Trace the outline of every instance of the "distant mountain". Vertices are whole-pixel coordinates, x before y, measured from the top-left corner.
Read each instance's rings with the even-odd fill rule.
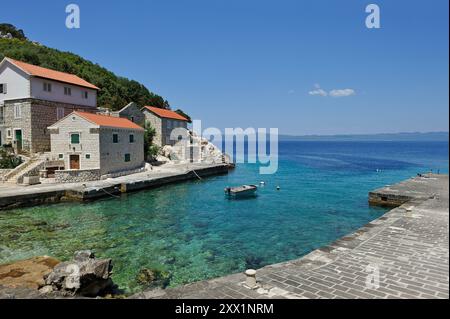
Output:
[[[136,81],[115,75],[114,73],[75,54],[68,52],[63,52],[28,40],[23,31],[10,24],[0,23],[0,31],[4,34],[10,34],[12,38],[0,38],[0,61],[6,56],[17,60],[63,72],[74,74],[82,78],[95,85],[101,89],[98,94],[98,106],[116,110],[120,109],[130,102],[135,102],[140,106],[149,105],[162,108],[170,108],[168,102],[162,97],[150,91],[142,84]]]
[[[415,132],[410,133],[389,133],[373,134],[339,135],[308,135],[302,136],[282,135],[278,136],[280,141],[445,141],[449,142],[449,132],[429,132],[425,133]]]

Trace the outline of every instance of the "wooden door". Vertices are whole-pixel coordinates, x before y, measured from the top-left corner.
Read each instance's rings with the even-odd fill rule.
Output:
[[[70,155],[70,169],[74,169],[76,170],[80,169],[80,159],[79,155]]]

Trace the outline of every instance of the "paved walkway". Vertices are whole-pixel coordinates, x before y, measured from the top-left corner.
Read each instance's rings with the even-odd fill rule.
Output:
[[[126,185],[128,191],[144,189],[145,188],[158,186],[172,182],[177,182],[189,179],[194,179],[204,176],[226,172],[228,171],[228,166],[224,164],[189,163],[187,164],[166,164],[141,173],[133,174],[115,178],[110,178],[103,180],[89,182],[69,183],[37,184],[39,185],[25,186],[0,182],[0,210],[10,208],[15,208],[21,206],[42,204],[60,201],[61,196],[66,196],[68,191],[79,196],[85,196],[89,195],[89,199],[105,196],[109,196],[112,192],[116,194],[120,193],[120,185]]]
[[[268,266],[258,270],[256,275],[260,288],[249,289],[244,286],[245,276],[241,273],[164,290],[152,290],[134,295],[134,298],[314,298],[449,298],[449,180],[447,175],[431,175],[426,178],[418,177],[396,185],[376,191],[389,192],[398,196],[407,195],[413,199],[366,225],[354,233],[296,260]]]
[[[51,191],[76,189],[78,188],[89,189],[93,189],[102,187],[106,187],[120,183],[124,183],[143,180],[156,179],[178,175],[193,170],[217,166],[217,164],[188,163],[190,164],[168,164],[158,167],[153,167],[153,170],[128,175],[115,178],[111,178],[103,180],[89,182],[40,184],[28,186],[9,183],[0,182],[0,197],[5,197],[18,194],[16,193],[35,193]]]

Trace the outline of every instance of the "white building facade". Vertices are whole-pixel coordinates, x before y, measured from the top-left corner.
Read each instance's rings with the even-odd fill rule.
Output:
[[[74,182],[94,180],[102,178],[130,174],[141,170],[145,166],[144,157],[144,129],[138,125],[124,118],[81,112],[74,112],[48,128],[51,136],[51,150],[52,158],[64,161],[64,170],[55,172],[56,182]]]
[[[98,88],[92,84],[74,75],[44,68],[8,58],[4,58],[0,63],[0,145],[11,144],[18,153],[24,151],[31,153],[50,151],[50,136],[46,128],[74,111],[95,112],[97,108],[97,94]]]

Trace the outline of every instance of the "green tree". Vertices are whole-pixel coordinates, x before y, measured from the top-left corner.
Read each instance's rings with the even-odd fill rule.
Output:
[[[149,122],[145,122],[144,141],[144,153],[145,157],[149,160],[155,160],[160,150],[160,147],[154,144],[153,141],[156,134],[156,132],[155,128],[153,128]]]
[[[13,37],[18,39],[25,40],[27,39],[22,29],[17,29],[14,25],[5,23],[0,23],[0,31],[4,34],[10,33]]]

